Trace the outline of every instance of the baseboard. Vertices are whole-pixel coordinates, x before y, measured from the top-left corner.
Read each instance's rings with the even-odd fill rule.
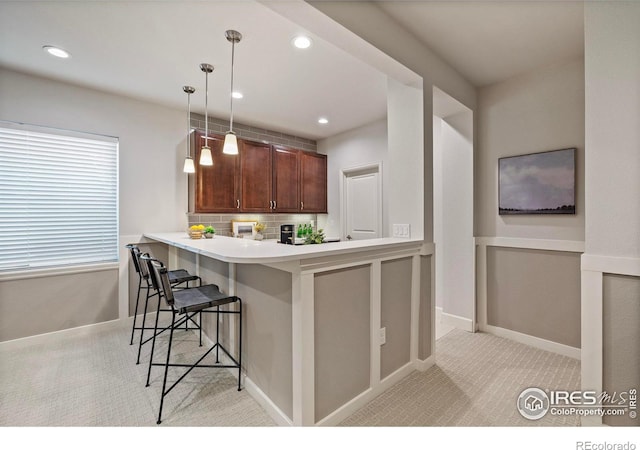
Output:
[[[93,324],[89,324],[77,327],[54,331],[37,335],[25,337],[7,341],[0,342],[0,348],[9,350],[13,349],[17,349],[27,345],[46,343],[53,336],[66,336],[70,337],[87,335],[96,331],[114,329],[124,324],[122,323],[130,323],[132,319],[130,318],[126,318],[122,319],[116,319],[109,321]]]
[[[370,401],[411,373],[415,368],[414,363],[409,362],[382,380],[377,386],[371,387],[366,390],[331,413],[322,419],[316,422],[316,426],[335,426],[364,406]]]
[[[244,376],[244,387],[249,395],[254,399],[279,426],[292,426],[293,424],[292,420],[258,387],[250,378]]]
[[[417,360],[415,363],[415,369],[419,371],[423,372],[434,366],[436,363],[436,355],[432,355],[427,358],[428,359],[422,360]]]
[[[247,377],[245,373],[242,373],[243,380],[241,384],[247,392],[265,411],[279,426],[293,426],[293,422],[249,377]],[[213,346],[214,342],[203,332],[203,341],[209,346]],[[227,368],[228,372],[237,380],[238,374],[237,368]],[[226,356],[227,355],[221,354],[221,360],[231,363]]]
[[[435,323],[442,323],[442,319],[443,309],[442,307],[435,307]]]
[[[558,343],[507,329],[490,325],[481,325],[480,330],[501,337],[513,340],[520,343],[536,348],[580,360],[581,358],[581,349]]]
[[[443,312],[442,311],[441,316],[441,323],[452,326],[458,329],[469,332],[475,332],[473,325],[473,321],[467,318]]]

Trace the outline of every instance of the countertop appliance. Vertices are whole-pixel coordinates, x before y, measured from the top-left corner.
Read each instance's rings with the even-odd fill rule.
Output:
[[[280,226],[280,243],[294,245],[295,231],[294,232],[295,226],[292,224],[286,224]]]

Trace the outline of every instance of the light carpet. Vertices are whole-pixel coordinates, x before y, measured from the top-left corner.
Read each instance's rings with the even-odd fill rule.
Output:
[[[130,322],[124,321],[116,326],[95,327],[80,335],[62,333],[0,345],[0,426],[112,426],[155,427],[162,379],[162,368],[154,367],[150,387],[145,387],[147,361],[146,356],[140,365],[135,364],[136,346],[129,346]],[[437,341],[437,365],[424,372],[414,372],[346,419],[342,426],[577,426],[579,420],[574,416],[561,417],[549,416],[534,422],[522,418],[516,410],[516,398],[524,388],[534,386],[542,388],[575,390],[580,388],[580,361],[536,349],[505,339],[482,333],[472,334],[455,330]],[[237,392],[235,378],[226,370],[196,369],[166,397],[162,426],[238,426],[247,427],[276,425],[246,391]],[[197,337],[193,333],[177,332],[177,356],[182,359],[190,358],[197,347]],[[166,337],[159,342],[158,355],[166,355]],[[171,369],[170,380],[177,379],[181,369]]]

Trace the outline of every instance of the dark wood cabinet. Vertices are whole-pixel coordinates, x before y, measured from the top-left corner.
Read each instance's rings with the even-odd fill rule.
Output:
[[[201,166],[199,162],[201,149],[205,144],[204,133],[195,132],[194,141],[195,157],[194,161],[196,170],[195,183],[195,212],[208,213],[215,213],[220,212],[231,213],[238,212],[240,195],[240,178],[239,161],[236,156],[222,154],[224,136],[209,135],[208,143],[211,150],[214,164],[210,166]]]
[[[327,213],[327,159],[326,155],[308,152],[300,152],[300,212],[307,213]]]
[[[213,166],[200,166],[199,161],[201,149],[205,142],[204,133],[195,131],[193,144],[196,173],[190,188],[195,200],[191,205],[195,213],[327,213],[327,156],[279,145],[273,145],[239,139],[239,155],[226,155],[222,153],[224,136],[210,134],[208,140],[214,162]]]
[[[273,168],[272,175],[272,212],[286,213],[289,212],[299,212],[300,207],[299,196],[299,158],[300,150],[274,145],[272,153]]]
[[[271,210],[272,192],[272,151],[270,145],[243,140],[239,141],[239,154],[241,177],[241,194],[240,209],[244,212],[263,212]]]

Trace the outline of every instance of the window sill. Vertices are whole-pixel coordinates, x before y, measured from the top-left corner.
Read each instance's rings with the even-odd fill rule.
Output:
[[[68,275],[103,271],[119,269],[119,262],[108,262],[110,263],[87,264],[49,268],[20,270],[0,272],[0,282],[39,278],[46,277]]]

